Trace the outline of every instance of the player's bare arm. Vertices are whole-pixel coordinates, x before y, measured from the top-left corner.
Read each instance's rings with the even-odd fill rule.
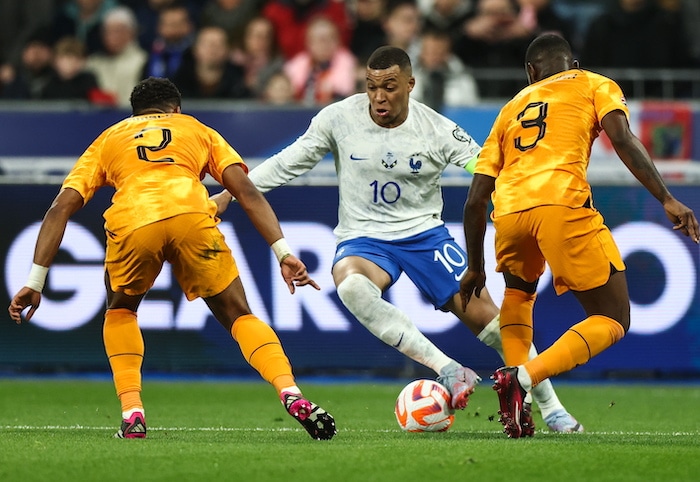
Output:
[[[484,239],[486,230],[488,201],[495,187],[495,178],[480,174],[475,174],[470,187],[468,197],[464,207],[463,221],[468,257],[468,268],[460,282],[460,295],[462,299],[462,308],[464,311],[473,294],[479,297],[485,285],[486,278],[484,266]]]
[[[52,203],[45,216],[39,232],[33,260],[34,265],[48,268],[51,264],[59,249],[68,221],[73,214],[83,206],[85,200],[78,192],[69,188],[60,191]],[[8,309],[11,318],[18,324],[22,322],[22,313],[27,307],[31,307],[24,317],[29,322],[41,301],[41,292],[24,285],[13,298]]]
[[[244,170],[238,165],[231,165],[224,170],[222,177],[224,185],[228,192],[235,197],[250,219],[256,229],[271,247],[284,237],[277,216],[263,195],[250,180]],[[304,263],[290,252],[278,257],[282,271],[282,275],[291,293],[295,293],[295,286],[312,285],[316,290],[321,289],[309,275]]]
[[[700,242],[700,229],[695,215],[691,209],[674,198],[667,188],[661,176],[640,140],[631,131],[626,116],[622,111],[617,110],[607,114],[602,120],[601,124],[609,138],[617,154],[625,165],[635,177],[663,206],[667,217],[674,225],[673,229],[681,232],[692,239],[696,243]]]

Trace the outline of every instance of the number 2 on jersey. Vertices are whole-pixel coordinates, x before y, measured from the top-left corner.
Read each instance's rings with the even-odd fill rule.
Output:
[[[134,138],[135,139],[144,138],[144,135],[149,131],[156,130],[160,130],[162,134],[162,139],[159,145],[139,145],[136,147],[138,158],[144,161],[151,162],[174,162],[174,159],[167,157],[156,159],[149,159],[146,151],[156,152],[165,148],[172,140],[172,135],[170,129],[153,127],[148,127],[141,130]]]

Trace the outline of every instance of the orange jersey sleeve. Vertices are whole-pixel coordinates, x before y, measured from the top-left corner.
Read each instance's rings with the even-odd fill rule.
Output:
[[[587,172],[592,144],[600,132],[602,118],[610,112],[619,109],[629,116],[623,93],[617,84],[604,76],[581,70],[568,70],[528,86],[507,103],[500,112],[482,149],[475,172],[496,178],[496,187],[492,197],[495,216],[521,211],[540,205],[562,205],[574,207],[582,206],[591,195]]]
[[[127,118],[104,131],[88,148],[79,159],[65,180],[62,187],[76,189],[88,201],[101,186],[108,185],[115,188],[112,204],[104,214],[106,230],[116,233],[124,233],[153,222],[180,214],[198,212],[214,215],[217,210],[201,180],[208,172],[220,184],[225,167],[239,163],[247,172],[247,168],[239,154],[217,132],[190,116],[182,114],[153,114]]]

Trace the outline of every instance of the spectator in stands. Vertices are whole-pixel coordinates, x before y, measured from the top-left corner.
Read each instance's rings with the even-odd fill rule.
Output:
[[[333,21],[323,17],[318,17],[310,22],[306,35],[306,49],[285,63],[284,70],[291,80],[295,93],[295,98],[305,104],[318,104],[323,105],[348,96],[356,92],[356,73],[357,61],[350,51],[342,45],[339,30]]]
[[[688,38],[689,51],[695,66],[700,66],[700,27],[700,3],[696,0],[670,0],[666,1],[660,0],[662,8],[674,11],[680,10],[684,22],[685,32]]]
[[[557,15],[569,24],[571,29],[571,45],[575,56],[578,56],[581,51],[585,35],[592,20],[599,16],[608,6],[611,0],[556,0],[552,2],[552,8],[556,11]],[[697,0],[689,0],[693,3]]]
[[[442,31],[447,32],[453,42],[458,41],[461,36],[464,23],[468,19],[474,15],[475,6],[473,0],[433,0],[429,8],[423,12],[424,22],[425,28],[436,31]]]
[[[447,31],[426,29],[421,36],[421,49],[418,61],[414,66],[413,75],[416,80],[414,89],[411,93],[411,97],[426,104],[435,110],[439,112],[445,107],[475,105],[479,100],[477,86],[475,80],[462,63],[452,52],[451,39]]]
[[[86,59],[86,49],[84,44],[78,39],[74,37],[64,37],[55,44],[53,55],[53,73],[39,96],[43,99],[62,100],[87,100],[91,102],[111,105],[114,99],[104,95],[100,90],[95,75],[85,69]]]
[[[245,85],[244,70],[230,61],[230,52],[227,33],[223,28],[215,26],[203,27],[198,31],[192,49],[193,62],[183,63],[173,78],[174,83],[185,97],[194,99],[213,98],[221,98],[238,99],[250,97],[250,93]]]
[[[144,50],[149,51],[158,36],[158,24],[161,10],[174,5],[184,5],[188,10],[190,19],[196,26],[199,18],[201,0],[121,0],[121,3],[127,5],[135,12],[139,26],[139,33],[138,40],[140,45]]]
[[[21,52],[20,65],[0,72],[0,81],[3,85],[1,92],[3,98],[12,99],[39,99],[44,88],[49,81],[53,74],[52,61],[53,56],[50,31],[45,28],[37,31],[29,37]]]
[[[476,14],[464,24],[463,34],[454,45],[455,54],[468,66],[477,69],[481,67],[492,68],[509,68],[516,65],[521,65],[527,48],[534,35],[519,19],[519,9],[516,0],[478,0],[476,7]],[[478,79],[479,92],[482,97],[510,98],[526,84],[520,75],[517,79],[510,80]]]
[[[134,13],[127,6],[118,6],[107,13],[104,18],[102,26],[102,39],[104,47],[104,51],[89,55],[87,61],[86,68],[94,73],[101,88],[115,97],[118,107],[130,107],[130,94],[134,87],[140,80],[147,57],[146,52],[138,45],[137,38],[138,25]]]
[[[573,33],[573,29],[571,24],[557,13],[553,6],[552,0],[517,0],[520,7],[519,21],[532,35],[537,36],[546,33],[554,33],[564,38],[571,44]]]
[[[277,45],[274,28],[271,22],[265,17],[259,16],[252,19],[245,27],[243,38],[239,46],[234,48],[232,55],[233,62],[242,67],[244,71],[246,86],[255,97],[260,95],[269,76],[281,70],[284,64],[284,59],[279,52]]]
[[[387,0],[356,0],[352,1],[353,25],[351,39],[349,47],[352,53],[356,56],[359,64],[364,65],[369,57],[377,47],[387,44],[386,35],[382,25]]]
[[[647,68],[651,69],[666,68],[686,68],[692,65],[682,18],[680,13],[662,9],[652,0],[619,0],[590,24],[581,55],[581,63],[588,68]],[[617,81],[628,96],[658,96],[662,94],[660,81],[644,82],[644,93],[633,90],[633,84],[623,79]]]
[[[236,44],[241,41],[241,37],[247,23],[259,13],[261,0],[207,0],[202,10],[199,23],[200,27],[205,26],[218,26],[224,28],[229,37],[229,44]]]
[[[17,66],[20,62],[21,52],[31,36],[38,30],[50,24],[54,16],[54,0],[0,0],[0,66]]]
[[[163,77],[173,79],[182,62],[192,62],[189,49],[193,43],[195,28],[188,9],[183,4],[175,3],[164,6],[159,12],[157,31],[157,37],[151,46],[143,77]]]
[[[101,26],[104,15],[118,4],[117,0],[69,0],[58,11],[53,21],[52,28],[54,42],[68,36],[77,38],[85,45],[87,54],[95,53],[104,49],[101,36]]]
[[[266,79],[265,83],[262,87],[262,91],[258,98],[266,104],[277,106],[287,106],[297,104],[294,95],[294,91],[290,78],[282,71],[277,71]]]
[[[343,0],[268,0],[262,11],[263,15],[269,19],[274,25],[280,49],[284,57],[288,60],[305,49],[305,33],[310,21],[317,17],[321,16],[329,19],[338,27],[341,44],[348,46],[351,34],[351,27],[350,18]]]
[[[585,65],[593,67],[642,67],[647,68],[670,67],[687,67],[689,58],[682,20],[678,12],[661,9],[652,0],[618,0],[615,4],[591,23],[585,42],[581,60]]]
[[[385,18],[383,22],[383,27],[385,31],[388,45],[400,48],[407,53],[412,63],[416,62],[418,58],[420,50],[420,34],[422,27],[422,18],[416,0],[390,0],[388,4]],[[362,79],[363,86],[365,81],[363,74]]]

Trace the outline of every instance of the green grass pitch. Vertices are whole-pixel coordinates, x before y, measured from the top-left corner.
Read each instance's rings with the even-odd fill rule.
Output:
[[[559,398],[587,429],[584,434],[556,434],[545,431],[539,412],[534,415],[538,433],[531,439],[508,440],[497,421],[498,401],[488,382],[483,382],[447,433],[406,434],[399,429],[392,412],[395,397],[406,382],[315,383],[313,379],[299,381],[307,396],[334,414],[339,432],[332,441],[313,441],[283,409],[270,386],[262,382],[220,381],[164,381],[145,378],[143,395],[149,427],[147,440],[121,440],[112,438],[121,418],[110,380],[0,379],[0,482],[55,481],[288,481],[377,482],[478,481],[700,481],[700,385],[558,384]]]

